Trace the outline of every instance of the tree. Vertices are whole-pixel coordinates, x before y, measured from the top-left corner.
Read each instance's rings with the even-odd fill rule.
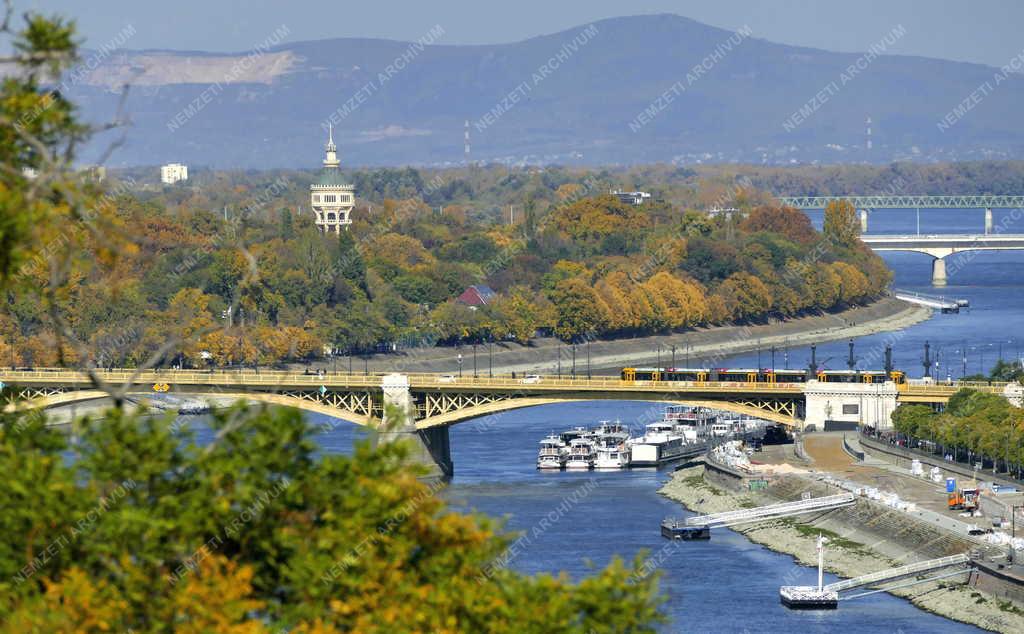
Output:
[[[551,300],[554,305],[556,314],[555,332],[558,337],[567,342],[577,341],[585,336],[600,333],[608,322],[608,310],[592,286],[579,277],[560,281],[551,292]]]
[[[289,240],[294,238],[294,231],[293,218],[290,209],[286,208],[280,211],[280,235],[283,240]]]
[[[893,412],[891,417],[893,424],[897,431],[906,435],[920,437],[924,435],[922,432],[926,431],[928,422],[934,414],[932,409],[929,405],[913,404],[900,404]]]
[[[366,266],[356,243],[355,239],[350,231],[341,231],[339,234],[337,268],[338,273],[354,287],[366,291]]]
[[[211,414],[212,442],[199,447],[190,431],[167,418],[109,410],[101,420],[81,420],[74,445],[38,416],[4,414],[0,420],[0,493],[10,506],[0,519],[0,617],[5,631],[163,631],[171,623],[177,632],[347,631],[379,632],[412,631],[548,632],[647,631],[661,619],[655,578],[618,562],[579,583],[543,575],[529,578],[494,563],[513,539],[484,516],[446,512],[445,502],[407,466],[405,444],[358,445],[353,456],[323,455],[312,438],[316,431],[297,410],[237,407]]]
[[[752,210],[740,225],[741,230],[752,233],[762,231],[772,232],[783,236],[796,243],[806,245],[814,243],[818,238],[818,234],[814,229],[808,216],[800,210],[788,207],[760,206]]]
[[[846,199],[830,201],[825,209],[823,231],[826,238],[838,245],[845,247],[853,246],[858,240],[860,233],[860,225],[853,204]]]

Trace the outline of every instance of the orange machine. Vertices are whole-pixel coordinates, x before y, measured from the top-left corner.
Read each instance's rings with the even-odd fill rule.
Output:
[[[962,488],[948,494],[948,508],[952,510],[963,510],[972,511],[977,510],[979,503],[980,491],[976,488]]]

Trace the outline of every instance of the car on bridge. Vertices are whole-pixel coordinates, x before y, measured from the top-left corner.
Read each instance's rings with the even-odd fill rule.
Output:
[[[436,379],[440,383],[453,383],[457,382],[457,377],[452,374],[444,374],[446,375],[441,375]]]
[[[533,384],[540,383],[542,379],[540,375],[532,374],[534,375],[528,375],[524,377],[521,381],[522,384]]]

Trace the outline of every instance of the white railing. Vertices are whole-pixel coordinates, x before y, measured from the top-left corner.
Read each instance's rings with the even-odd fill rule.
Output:
[[[835,495],[770,505],[755,508],[730,511],[687,518],[686,523],[690,526],[727,526],[812,512],[854,505],[857,497],[851,493],[844,493]]]
[[[900,567],[876,572],[840,581],[824,586],[825,590],[838,592],[862,586],[885,582],[903,577],[957,565],[967,565],[971,560],[965,553],[941,558],[913,563]]]

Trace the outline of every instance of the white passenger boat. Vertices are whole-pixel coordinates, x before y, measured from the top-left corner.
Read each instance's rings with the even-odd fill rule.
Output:
[[[630,466],[655,466],[681,457],[684,453],[684,439],[675,429],[675,424],[663,421],[650,424],[646,425],[644,435],[637,438],[629,439],[628,444],[630,452]]]
[[[589,439],[582,438],[578,438],[571,441],[568,449],[568,453],[565,464],[565,470],[588,470],[593,468],[596,456],[593,442]]]
[[[630,449],[627,443],[630,437],[629,433],[625,426],[619,421],[611,422],[603,420],[594,431],[595,453],[595,469],[620,469],[630,465]]]
[[[559,436],[554,434],[550,434],[540,441],[540,447],[537,462],[537,468],[545,470],[559,470],[565,468],[566,456],[566,450]]]

